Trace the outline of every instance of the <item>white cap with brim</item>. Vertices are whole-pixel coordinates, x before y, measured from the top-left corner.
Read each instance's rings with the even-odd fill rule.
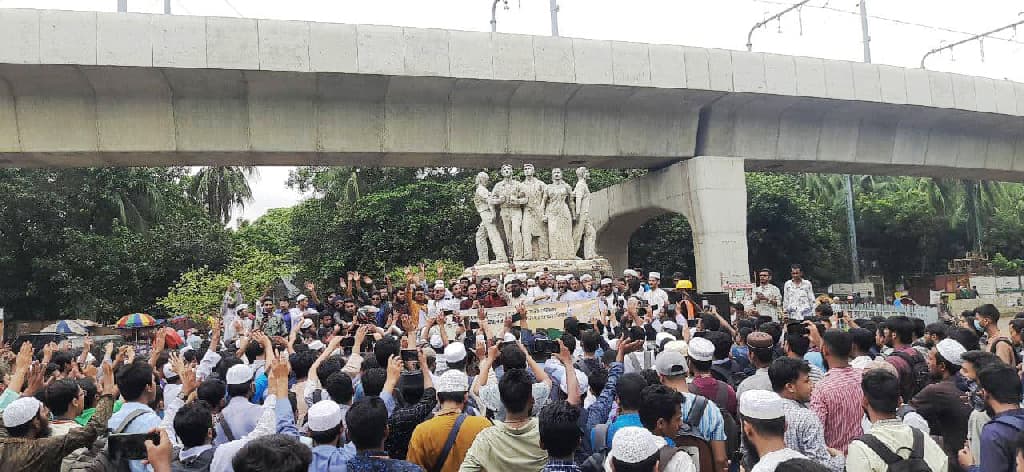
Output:
[[[313,351],[316,351],[321,350],[325,348],[325,345],[319,340],[314,340],[308,344],[308,348]]]
[[[37,416],[42,405],[40,401],[33,397],[20,397],[11,403],[4,409],[2,417],[5,427],[8,428],[20,426],[26,424]]]
[[[443,341],[442,337],[438,334],[432,334],[429,339],[429,345],[434,348],[439,349],[443,346]]]
[[[655,360],[655,370],[661,375],[668,377],[677,377],[687,374],[688,369],[685,357],[681,354],[675,351],[666,350],[659,354]]]
[[[170,362],[169,362],[164,365],[162,369],[164,378],[169,379],[175,378],[179,376],[173,369]]]
[[[644,461],[658,453],[660,449],[666,445],[665,439],[655,435],[645,428],[641,427],[629,426],[617,430],[612,441],[610,456],[618,461],[631,464],[636,464]]]
[[[663,331],[656,333],[655,342],[656,344],[660,345],[664,342],[669,341],[675,341],[676,337],[669,333]]]
[[[307,295],[301,294],[296,297],[296,302],[299,302],[307,299],[309,297],[305,296]]]
[[[244,384],[252,380],[253,376],[253,371],[248,365],[242,364],[233,365],[227,372],[226,377],[226,383],[229,385],[235,385]]]
[[[307,426],[310,431],[315,432],[320,432],[327,431],[338,426],[342,422],[343,414],[339,405],[332,400],[321,400],[310,407],[307,413]]]
[[[784,403],[781,398],[777,393],[765,390],[749,390],[742,394],[739,400],[739,413],[744,417],[759,420],[771,420],[784,417]]]

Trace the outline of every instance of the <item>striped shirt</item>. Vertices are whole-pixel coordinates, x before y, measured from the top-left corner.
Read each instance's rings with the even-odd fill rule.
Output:
[[[863,393],[861,387],[861,371],[848,367],[829,369],[822,381],[815,385],[811,396],[810,407],[818,416],[824,428],[824,436],[827,446],[841,451],[845,454],[851,441],[861,436],[862,432],[861,420],[863,415],[862,405]]]

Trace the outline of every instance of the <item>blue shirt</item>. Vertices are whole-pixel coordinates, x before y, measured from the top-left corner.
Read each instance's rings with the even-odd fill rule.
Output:
[[[725,441],[726,437],[724,427],[724,420],[719,409],[713,401],[708,400],[702,416],[698,425],[698,429],[697,434],[706,441]],[[688,420],[696,395],[688,392],[682,393],[683,397],[683,401],[681,405],[682,420],[685,424]]]
[[[808,351],[804,356],[804,360],[812,364],[817,366],[823,373],[827,370],[823,360],[823,356],[820,352]]]
[[[233,438],[228,438],[219,421],[215,423],[215,427],[216,435],[214,445],[220,445],[230,441],[240,439],[253,430],[262,414],[262,406],[251,403],[248,399],[243,396],[235,396],[230,399],[228,403],[221,412],[221,417],[231,430]],[[280,402],[289,403],[287,398],[277,400]]]
[[[309,467],[309,472],[318,472],[323,471],[342,472],[346,472],[346,463],[354,457],[356,453],[354,446],[351,442],[340,448],[329,445],[319,445],[312,448],[312,461]]]
[[[587,444],[584,445],[586,451],[591,452],[593,448],[594,440],[593,431],[595,426],[607,422],[608,417],[613,406],[615,398],[617,394],[617,380],[623,374],[624,364],[617,362],[613,362],[610,367],[607,381],[605,387],[595,401],[586,411],[586,415],[581,415],[581,419],[586,421],[583,431],[587,432]],[[611,446],[609,441],[606,445]]]
[[[382,450],[367,450],[357,452],[355,456],[347,463],[347,470],[353,472],[421,472],[424,470],[420,466],[403,460],[391,459],[387,458],[387,452]]]
[[[143,410],[145,412],[133,420],[124,431],[124,433],[135,434],[147,433],[160,425],[161,419],[149,406],[136,402],[126,402],[118,412],[113,414],[109,419],[107,425],[110,430],[114,430],[118,428],[128,415],[137,410]],[[131,472],[142,472],[151,470],[139,460],[128,461]]]
[[[629,413],[618,416],[614,422],[608,427],[606,438],[606,445],[611,446],[615,433],[620,429],[624,427],[644,427],[640,420],[638,413]]]
[[[1024,409],[1014,409],[995,415],[981,430],[981,440],[980,463],[977,469],[971,468],[982,472],[999,472],[1015,470],[1016,451],[1013,446],[1014,440],[1021,430],[996,420],[1001,419],[1015,425],[1019,428],[1024,428]]]

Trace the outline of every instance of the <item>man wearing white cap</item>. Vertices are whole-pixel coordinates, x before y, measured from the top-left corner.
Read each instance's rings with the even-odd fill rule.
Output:
[[[249,402],[254,393],[253,378],[254,374],[253,369],[247,364],[238,364],[231,367],[226,374],[227,391],[229,399],[228,404],[222,410],[220,421],[216,424],[217,432],[215,444],[221,444],[241,438],[254,429],[262,411],[260,406]]]
[[[655,435],[646,429],[641,427],[630,426],[620,429],[613,439],[610,451],[605,462],[605,471],[629,470],[642,471],[657,471],[662,449],[667,445],[664,438]]]
[[[659,288],[660,284],[660,272],[649,272],[648,281],[651,289],[643,293],[644,300],[647,300],[656,318],[669,302],[668,294],[663,289]]]
[[[566,280],[567,284],[567,290],[563,293],[561,293],[558,299],[560,301],[574,301],[583,300],[587,298],[578,279],[571,275],[568,275]]]
[[[759,390],[750,390],[742,395],[740,399],[739,412],[742,419],[742,429],[749,444],[758,459],[750,472],[773,472],[780,463],[790,459],[807,457],[786,447],[784,436],[786,425],[782,398],[774,392]]]
[[[535,275],[536,286],[528,287],[526,297],[532,304],[552,302],[555,294],[554,291],[550,286],[547,274],[538,271]]]
[[[684,356],[676,351],[666,350],[659,354],[655,361],[655,367],[662,384],[682,394],[681,414],[684,422],[690,421],[691,415],[696,415],[698,396],[690,392],[687,382],[688,362]],[[725,422],[720,409],[712,400],[708,400],[702,412],[695,434],[709,443],[717,470],[724,470],[728,464],[728,452],[726,448],[726,441]]]
[[[959,399],[963,393],[957,386],[957,375],[963,363],[962,355],[967,351],[958,341],[948,338],[940,341],[933,347],[928,357],[928,363],[932,376],[941,380],[923,388],[909,403],[929,424],[931,434],[943,437],[943,448],[952,463],[956,460],[958,451],[962,448],[967,436],[967,427],[972,408]]]
[[[438,470],[442,472],[457,472],[479,432],[491,426],[491,422],[484,417],[466,414],[467,393],[470,385],[467,375],[460,370],[449,369],[438,378],[436,393],[439,409],[432,418],[416,426],[409,443],[406,461],[422,466],[426,470]]]
[[[339,405],[331,400],[323,400],[310,407],[307,413],[307,419],[306,428],[309,432],[314,445],[312,452],[313,457],[309,470],[323,471],[334,470],[345,470],[344,464],[350,460],[355,454],[355,448],[350,444],[342,448],[342,434],[344,430],[343,413]]]
[[[3,411],[2,418],[8,437],[0,439],[0,469],[6,472],[23,471],[27,472],[59,470],[62,459],[76,449],[91,446],[100,432],[105,432],[107,422],[111,414],[116,390],[112,370],[106,364],[101,387],[101,396],[94,415],[85,427],[71,429],[63,436],[50,436],[49,409],[34,397],[30,391],[21,392],[28,395],[19,398],[7,405]]]

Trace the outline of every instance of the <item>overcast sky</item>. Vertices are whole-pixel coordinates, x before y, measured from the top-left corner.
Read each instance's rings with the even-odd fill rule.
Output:
[[[672,44],[744,50],[748,30],[757,22],[795,2],[783,0],[560,0],[559,27],[561,36]],[[283,19],[362,24],[373,24],[483,31],[489,30],[491,0],[172,0],[173,14]],[[922,55],[932,48],[1024,19],[1024,2],[1013,0],[867,0],[873,62],[908,67],[918,67]],[[753,33],[754,51],[862,61],[861,27],[857,0],[811,0],[808,5]],[[929,69],[1024,82],[1024,24],[1018,37],[1013,29],[996,36],[1007,40],[987,39],[983,43],[972,42],[928,59]],[[303,197],[284,185],[290,167],[262,167],[252,183],[255,199],[240,216],[253,220],[270,208],[290,206]],[[499,32],[545,35],[550,34],[549,0],[508,0],[508,11],[499,5],[497,24]],[[45,8],[104,11],[116,11],[117,0],[0,0],[0,8]],[[129,11],[161,13],[164,0],[129,0]]]

